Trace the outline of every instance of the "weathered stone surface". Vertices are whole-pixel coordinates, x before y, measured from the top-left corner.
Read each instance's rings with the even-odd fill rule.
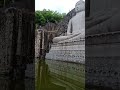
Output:
[[[71,87],[77,90],[84,90],[85,84],[85,68],[83,64],[76,63],[65,61],[67,62],[64,62],[60,60],[56,61],[58,60],[46,60],[46,62],[49,66],[50,74],[51,77],[56,79],[57,80],[58,78],[58,82],[60,80],[64,82],[64,83],[70,87]]]
[[[57,31],[57,36],[61,35],[65,35],[65,34],[67,31],[69,21],[72,17],[76,15],[76,13],[75,9],[72,9],[63,19],[61,22],[59,22],[57,26],[61,27],[60,28],[58,32]]]
[[[35,16],[31,13],[30,13],[23,9],[23,10],[15,8],[8,8],[4,10],[1,10],[0,13],[1,13],[0,16],[0,49],[0,70],[1,70],[0,74],[13,74],[13,72],[17,74],[18,73],[22,73],[22,72],[23,70],[23,73],[26,68],[26,64],[29,63],[33,62],[34,56],[34,20],[33,16]],[[19,71],[20,69],[21,71],[21,72]]]
[[[120,18],[120,11],[119,13],[120,6],[117,4],[120,3],[119,0],[114,1],[116,2],[112,1],[97,1],[93,0],[91,1],[90,2],[90,13],[89,17],[86,17],[86,36],[89,35],[99,34],[104,33],[110,32],[119,31],[120,25],[119,26],[120,20],[117,18]],[[102,7],[100,6],[101,4],[102,6]]]
[[[86,81],[86,88],[90,88],[88,90],[92,88],[88,86],[94,86],[94,87],[98,86],[98,88],[101,87],[105,87],[102,89],[107,90],[107,88],[113,90],[119,90],[120,88],[119,83],[120,85],[120,69],[119,65],[120,61],[120,43],[119,36],[120,38],[119,25],[116,23],[119,23],[120,12],[118,11],[120,7],[118,4],[120,1],[118,0],[114,1],[102,0],[101,1],[95,0],[91,0],[89,4],[90,4],[90,14],[86,21],[86,26],[92,22],[91,27],[87,27],[86,30],[86,36],[85,40],[86,45],[85,48],[86,52],[85,53],[86,61],[85,65],[86,65],[85,69],[86,71],[85,75]],[[97,90],[99,89],[94,89]],[[101,6],[102,4],[102,8]],[[94,21],[95,19],[95,23]]]
[[[120,49],[119,46],[120,48],[119,40],[117,40],[119,38],[117,38],[120,34],[116,33],[117,34],[111,34],[103,35],[88,37],[86,38],[86,42],[90,40],[92,42],[87,44],[86,45],[86,56],[85,54],[86,58],[86,84],[88,85],[92,85],[102,87],[107,87],[117,90],[120,88],[119,85],[120,81],[119,76],[120,69],[119,65],[120,61],[119,62],[120,57],[119,54]],[[112,39],[116,39],[117,41],[117,43],[113,40],[113,41],[107,38],[110,37]],[[96,37],[97,41],[94,41]]]
[[[17,81],[12,80],[7,77],[2,76],[4,77],[0,76],[0,90],[34,90],[35,89],[34,84],[35,83],[34,80],[28,78],[24,80],[15,80]]]
[[[74,42],[58,44],[54,45],[52,45],[50,52],[46,54],[46,58],[48,59],[55,60],[67,61],[70,62],[68,61],[72,62],[85,63],[85,52],[84,54],[85,50],[85,45],[84,44],[85,40],[84,39],[82,40],[78,42],[79,41]]]

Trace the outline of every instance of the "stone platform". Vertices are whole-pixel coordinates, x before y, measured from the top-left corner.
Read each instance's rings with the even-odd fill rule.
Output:
[[[50,50],[49,53],[46,54],[46,59],[53,60],[67,61],[71,62],[75,62],[84,64],[85,62],[85,40],[83,37],[80,41],[76,41],[61,43],[55,43],[52,45]]]

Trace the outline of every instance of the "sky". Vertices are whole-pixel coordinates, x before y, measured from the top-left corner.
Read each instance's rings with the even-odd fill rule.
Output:
[[[35,10],[39,10],[48,9],[55,11],[57,11],[61,13],[67,13],[74,8],[77,1],[80,1],[78,0],[35,0]]]

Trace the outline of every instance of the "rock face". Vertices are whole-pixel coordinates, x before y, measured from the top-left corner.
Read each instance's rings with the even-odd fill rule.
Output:
[[[91,86],[95,86],[101,88],[102,88],[105,90],[107,90],[107,88],[113,90],[119,90],[120,88],[119,83],[120,85],[120,72],[120,66],[119,68],[120,60],[120,54],[119,56],[120,50],[120,39],[117,37],[120,37],[119,27],[120,25],[117,24],[120,20],[119,21],[120,16],[119,11],[120,7],[118,4],[120,1],[118,0],[114,1],[104,0],[96,1],[98,0],[91,0],[89,4],[90,4],[90,13],[89,17],[86,18],[86,27],[88,24],[91,26],[86,28],[86,39],[85,37],[86,43],[85,49],[86,49],[85,55],[86,59],[86,68],[85,66],[86,74],[85,72],[86,78],[86,88],[88,87],[89,89],[87,90],[91,89]],[[91,25],[89,24],[92,23]],[[102,4],[102,8],[101,6]],[[97,90],[96,88],[95,90]]]
[[[60,28],[58,32],[57,31],[57,36],[62,35],[60,34],[64,35],[65,35],[65,34],[67,31],[69,21],[72,17],[76,15],[75,9],[72,9],[64,18],[59,24],[58,22],[58,25]]]
[[[34,15],[30,13],[25,10],[22,10],[14,8],[7,8],[9,9],[1,10],[0,13],[0,38],[1,36],[0,41],[0,74],[13,74],[13,72],[16,76],[19,72],[20,73],[24,72],[26,68],[26,64],[29,63],[33,62],[34,58],[34,19],[33,17]],[[21,71],[19,71],[20,69]]]

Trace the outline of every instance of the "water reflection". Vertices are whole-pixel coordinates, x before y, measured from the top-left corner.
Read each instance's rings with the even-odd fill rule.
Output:
[[[62,86],[55,84],[51,82],[49,72],[49,68],[45,61],[39,60],[38,61],[36,64],[36,90],[66,90],[66,88]]]
[[[82,72],[80,71],[84,69],[84,65],[82,65],[74,63],[60,62],[49,60],[43,61],[45,60],[41,61],[43,60],[38,60],[38,62],[36,64],[36,90],[84,90],[85,86],[85,82],[84,81],[85,77],[84,77],[85,75],[83,70]],[[69,71],[66,71],[67,70]],[[79,73],[80,72],[82,73]]]
[[[44,61],[38,60],[38,62],[36,64],[37,69],[35,70],[37,71],[36,76],[37,76],[36,79],[37,85],[36,83],[37,87],[36,85],[36,90],[118,90],[116,89],[112,89],[108,87],[98,86],[88,85],[87,84],[85,88],[85,65],[84,65],[77,63],[69,62],[54,60],[48,60]],[[92,71],[88,70],[87,73],[87,78],[89,78],[88,81],[90,78],[91,77],[88,73],[92,73],[90,72]],[[71,79],[72,77],[72,81]],[[66,83],[67,82],[69,83]]]

